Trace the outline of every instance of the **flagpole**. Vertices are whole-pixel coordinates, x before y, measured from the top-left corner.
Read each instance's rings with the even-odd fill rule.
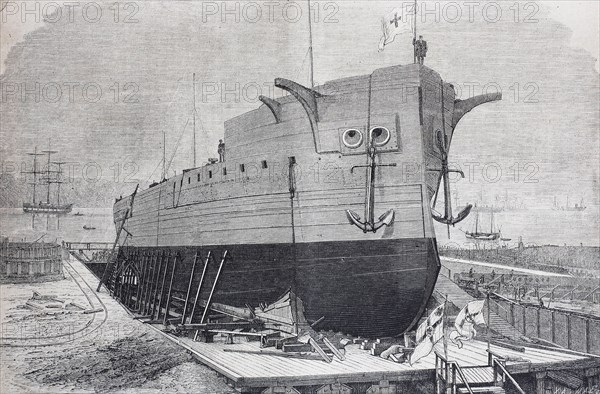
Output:
[[[487,337],[487,341],[488,359],[490,356],[491,349],[490,345],[491,339],[490,318],[490,288],[488,288],[487,297],[487,327],[488,333]]]
[[[447,362],[448,360],[448,347],[446,335],[446,327],[444,323],[443,332],[443,339],[444,355]],[[445,324],[447,315],[446,316],[447,310],[446,312],[448,296],[446,293],[445,298],[443,316],[443,324],[444,322]]]
[[[308,17],[309,39],[309,50],[310,72],[310,80],[311,88],[314,88],[314,76],[313,53],[313,45],[312,28],[311,13],[311,9],[310,0],[308,0]]]
[[[415,64],[417,63],[416,54],[416,47],[417,27],[417,0],[415,0],[414,5],[414,25],[413,44],[413,63]]]
[[[196,153],[196,92],[195,77],[195,73],[193,73],[193,106],[194,104],[193,113],[193,168],[197,168]]]

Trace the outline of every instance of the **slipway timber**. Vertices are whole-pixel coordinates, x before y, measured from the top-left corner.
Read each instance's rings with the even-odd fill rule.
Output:
[[[245,393],[435,393],[546,393],[546,389],[576,390],[600,383],[600,358],[593,355],[506,337],[499,341],[496,334],[488,345],[485,335],[464,343],[461,349],[449,342],[446,348],[440,340],[433,352],[413,365],[407,363],[401,351],[410,351],[414,345],[410,333],[403,338],[373,339],[358,338],[342,333],[318,332],[320,321],[307,320],[303,315],[302,301],[289,291],[273,304],[242,308],[214,302],[213,295],[223,284],[222,278],[227,275],[228,262],[236,256],[227,253],[217,254],[210,251],[203,255],[196,253],[192,262],[192,272],[183,291],[175,291],[173,284],[178,264],[182,264],[182,257],[175,253],[135,254],[123,256],[96,273],[97,277],[107,276],[106,285],[113,296],[139,320],[148,324],[170,340],[186,349],[198,360],[221,374],[239,391]],[[471,298],[445,278],[436,285],[435,293],[445,293],[452,304],[459,307]],[[398,344],[402,349],[396,358],[385,359],[379,356],[391,344]],[[217,275],[207,275],[208,266],[216,267]],[[490,321],[495,335],[498,316]],[[497,331],[506,331],[506,321]]]

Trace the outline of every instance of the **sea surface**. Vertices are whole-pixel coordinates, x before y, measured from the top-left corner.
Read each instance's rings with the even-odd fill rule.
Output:
[[[501,229],[502,237],[511,241],[487,242],[479,243],[489,247],[499,245],[516,246],[520,236],[526,245],[569,245],[600,246],[599,206],[589,206],[583,212],[557,211],[550,209],[532,209],[498,212],[493,215],[496,226]],[[114,242],[116,232],[112,217],[112,208],[74,208],[72,213],[60,216],[50,215],[36,215],[25,213],[19,208],[2,208],[0,212],[0,235],[15,240],[35,241],[39,238],[46,242],[66,240],[77,242]],[[446,226],[435,223],[438,245],[469,248],[476,247],[475,241],[467,240],[463,231],[473,230],[475,213],[471,214],[466,220],[450,228],[450,237],[448,237]],[[483,211],[480,215],[480,229],[487,231],[490,225],[490,214]],[[97,228],[94,230],[83,230],[84,225]],[[84,216],[74,216],[78,211]]]

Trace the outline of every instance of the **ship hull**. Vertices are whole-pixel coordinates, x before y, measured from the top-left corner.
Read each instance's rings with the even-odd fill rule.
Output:
[[[73,204],[61,205],[44,205],[46,204],[39,205],[23,203],[23,211],[26,213],[51,214],[66,214],[71,212]]]
[[[123,256],[144,256],[155,255],[165,252],[177,257],[178,261],[174,276],[173,293],[184,299],[189,284],[195,252],[198,252],[200,267],[209,250],[217,258],[209,264],[201,298],[206,300],[214,281],[222,253],[227,249],[229,257],[218,281],[213,301],[232,306],[256,305],[273,302],[291,288],[303,301],[306,319],[314,321],[324,317],[318,328],[369,337],[395,336],[401,334],[414,325],[416,320],[423,312],[439,271],[435,239],[405,239],[399,240],[362,241],[340,241],[298,244],[278,244],[222,245],[190,247],[123,247]],[[192,289],[197,289],[201,269],[197,268],[192,284]],[[101,277],[104,265],[92,264],[96,274]]]
[[[189,169],[115,202],[113,211],[122,253],[116,265],[125,278],[113,277],[110,266],[106,276],[109,287],[128,280],[126,271],[132,262],[135,283],[164,287],[168,272],[160,269],[165,252],[170,253],[168,266],[173,276],[174,297],[167,296],[166,303],[176,299],[175,309],[186,296],[196,251],[202,260],[211,251],[217,259],[227,251],[229,256],[211,301],[232,306],[255,306],[274,302],[290,289],[302,300],[308,320],[322,320],[318,328],[371,337],[394,336],[412,329],[423,314],[433,290],[439,267],[430,203],[442,180],[440,172],[429,170],[442,167],[439,141],[446,137],[449,143],[456,123],[475,106],[498,99],[496,94],[460,101],[451,85],[443,82],[438,74],[418,64],[377,69],[372,74],[336,80],[334,92],[322,87],[314,90],[278,77],[276,85],[290,94],[277,100],[263,100],[263,106],[225,122],[227,160]],[[208,301],[219,264],[212,262],[199,300]],[[197,273],[190,288],[197,289],[199,278]],[[124,304],[131,303],[131,296],[125,295]],[[148,302],[157,303],[153,294]]]

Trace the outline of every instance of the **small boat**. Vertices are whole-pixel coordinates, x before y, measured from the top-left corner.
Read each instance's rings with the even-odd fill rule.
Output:
[[[486,241],[493,241],[497,240],[502,237],[500,231],[494,230],[494,212],[495,211],[491,210],[490,232],[484,232],[480,231],[479,226],[479,209],[477,209],[476,214],[475,223],[475,227],[474,231],[465,231],[466,238],[471,239]]]
[[[85,230],[94,230],[97,228],[90,226],[84,225],[83,228]]]
[[[73,216],[84,216],[84,214],[83,214],[78,211],[79,212],[74,213]]]

